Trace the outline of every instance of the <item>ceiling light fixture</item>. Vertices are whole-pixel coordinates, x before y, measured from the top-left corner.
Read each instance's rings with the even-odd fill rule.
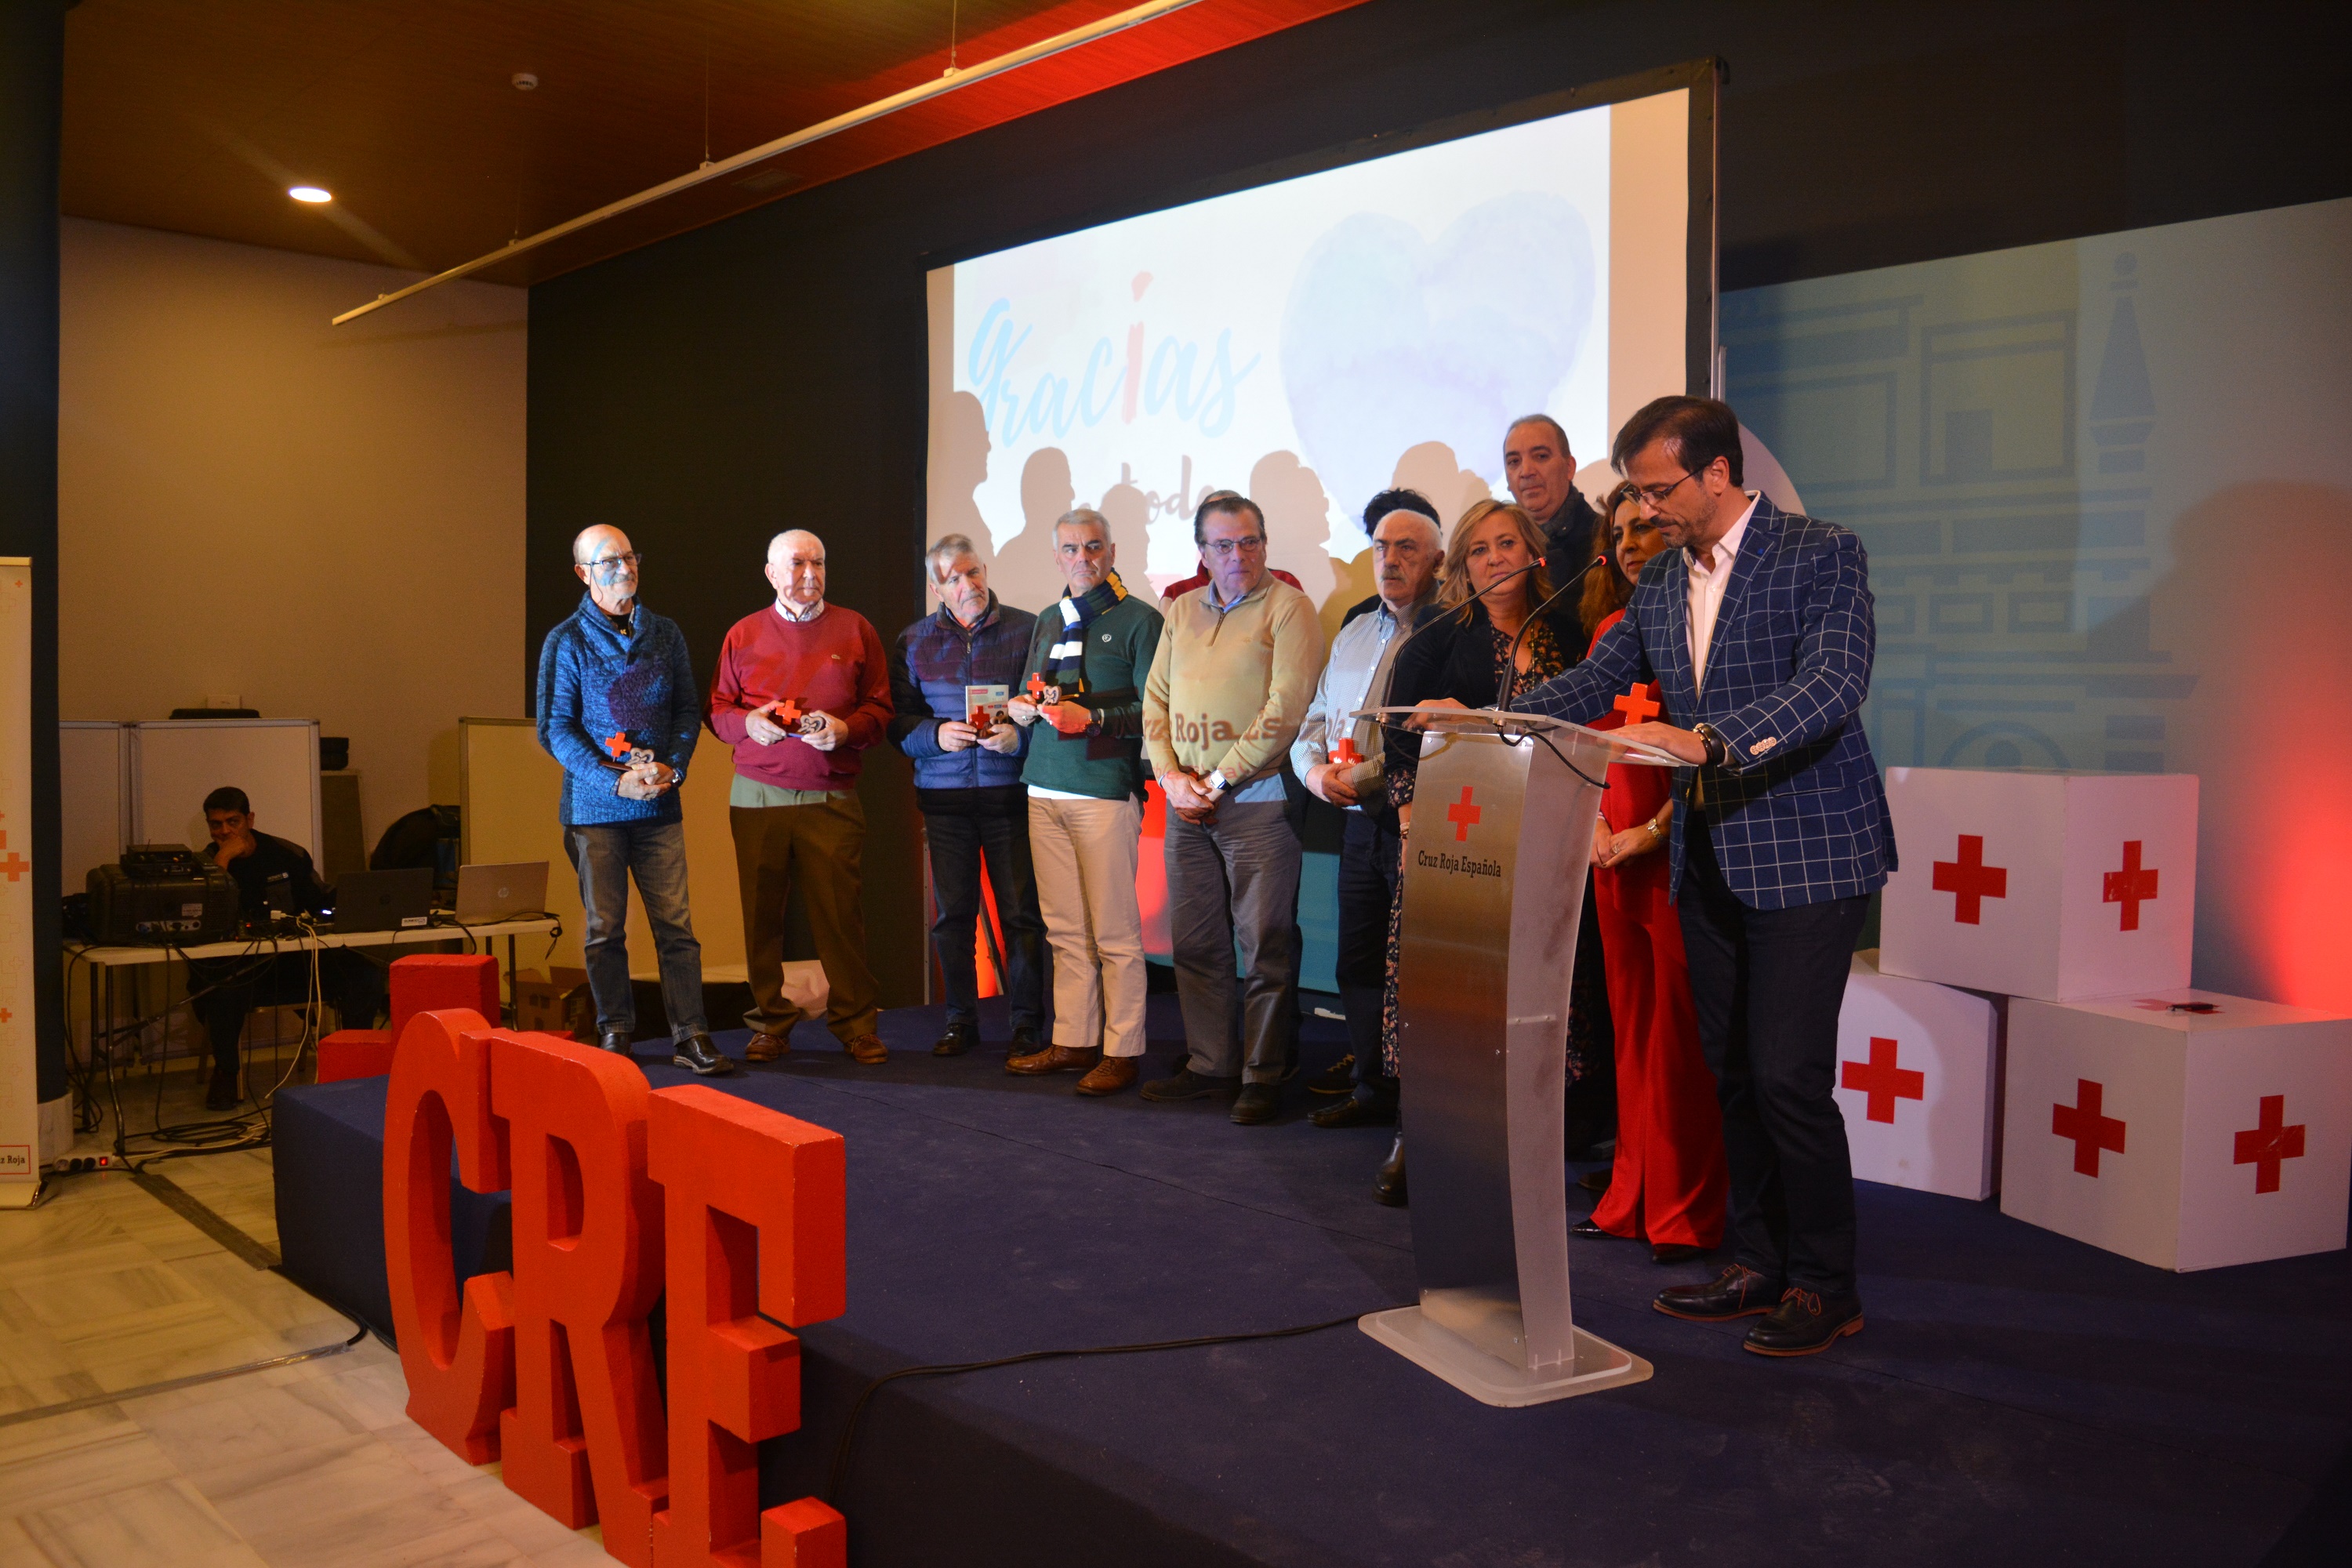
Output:
[[[306,184],[291,186],[288,192],[289,196],[299,202],[314,205],[332,202],[332,194],[325,188]]]
[[[614,217],[709,182],[737,175],[767,160],[935,98],[1185,8],[1200,0],[1150,0],[1127,10],[940,78],[695,170],[528,237],[510,241],[507,246],[333,317],[331,324],[340,326],[443,283],[458,279]]]

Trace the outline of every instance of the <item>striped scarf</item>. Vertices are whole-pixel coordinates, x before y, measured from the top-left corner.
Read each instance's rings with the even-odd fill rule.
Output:
[[[1064,624],[1061,637],[1051,647],[1048,656],[1055,682],[1066,699],[1083,689],[1083,659],[1087,628],[1095,619],[1129,595],[1115,571],[1108,572],[1104,581],[1083,595],[1073,596],[1066,591],[1057,604]]]

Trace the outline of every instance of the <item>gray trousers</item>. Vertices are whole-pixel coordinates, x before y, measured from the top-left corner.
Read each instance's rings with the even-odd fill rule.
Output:
[[[1173,963],[1193,1073],[1266,1084],[1279,1081],[1296,1047],[1301,938],[1296,917],[1302,848],[1280,802],[1220,805],[1213,822],[1197,826],[1168,813],[1164,849]],[[1243,977],[1235,979],[1237,948]]]

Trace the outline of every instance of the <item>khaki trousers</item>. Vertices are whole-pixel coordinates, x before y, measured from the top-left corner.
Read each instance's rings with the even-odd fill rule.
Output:
[[[1031,852],[1041,910],[1053,955],[1054,1045],[1079,1050],[1100,1046],[1109,1057],[1138,1058],[1145,1053],[1147,976],[1136,884],[1141,807],[1138,800],[1059,799],[1030,795],[1028,802]]]
[[[730,816],[739,870],[748,974],[756,1005],[744,1022],[762,1033],[784,1035],[802,1018],[801,1010],[784,994],[782,973],[787,893],[796,879],[830,994],[826,1027],[844,1043],[877,1032],[879,990],[867,963],[861,898],[861,857],[866,821],[856,795],[845,790],[817,804],[773,806],[730,806]]]

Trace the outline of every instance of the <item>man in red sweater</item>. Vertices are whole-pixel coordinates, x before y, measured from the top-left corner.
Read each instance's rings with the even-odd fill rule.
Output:
[[[738,862],[749,978],[756,1005],[745,1020],[756,1032],[747,1055],[753,1063],[780,1059],[801,1010],[783,994],[782,970],[786,894],[796,878],[830,994],[826,1024],[856,1061],[872,1066],[887,1058],[878,1034],[877,988],[866,960],[860,889],[864,815],[856,792],[864,750],[882,740],[893,710],[886,651],[872,624],[856,612],[825,603],[825,546],[813,532],[792,529],[771,541],[765,571],[776,601],[731,627],[720,649],[709,710],[710,728],[735,751],[730,816]]]

